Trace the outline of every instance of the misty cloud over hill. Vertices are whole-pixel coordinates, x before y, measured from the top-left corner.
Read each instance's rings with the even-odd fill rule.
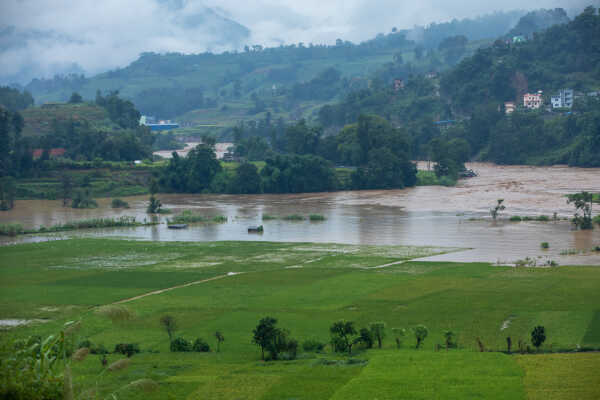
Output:
[[[433,21],[447,21],[455,18],[474,17],[500,10],[562,7],[580,9],[599,0],[539,0],[526,3],[514,0],[493,3],[470,0],[451,1],[433,0],[414,2],[351,0],[307,0],[300,2],[289,0],[256,0],[249,2],[233,0],[131,0],[124,2],[117,0],[83,0],[76,2],[65,0],[3,0],[0,15],[0,84],[17,82],[23,84],[36,77],[51,77],[55,74],[82,73],[89,75],[130,64],[142,51],[196,53],[207,51],[241,50],[247,43],[274,46],[284,43],[334,43],[337,38],[356,42],[366,40],[381,32],[388,32],[391,28],[406,29],[418,25],[426,25]]]

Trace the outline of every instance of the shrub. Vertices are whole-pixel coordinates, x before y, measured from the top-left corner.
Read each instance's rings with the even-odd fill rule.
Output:
[[[539,348],[543,343],[546,339],[545,328],[542,326],[536,326],[531,333],[531,341],[534,346],[539,350]]]
[[[173,352],[191,352],[193,347],[191,343],[182,337],[178,337],[172,341],[170,345],[170,351]]]
[[[140,353],[140,349],[138,344],[134,343],[118,343],[120,344],[115,345],[114,353],[120,353],[127,356],[128,358],[135,354]]]
[[[225,216],[220,215],[218,216],[213,217],[212,222],[217,223],[226,223],[228,220],[229,219]]]
[[[207,342],[206,342],[201,338],[197,338],[193,344],[192,349],[193,351],[198,352],[209,352],[210,348]]]
[[[129,204],[125,201],[121,199],[117,198],[116,198],[112,200],[111,207],[114,208],[129,208]]]
[[[548,242],[542,242],[541,244],[541,248],[544,249],[548,249],[550,247]]]
[[[0,226],[0,235],[9,236],[16,236],[16,235],[24,233],[24,230],[21,224],[3,224],[1,225]]]
[[[293,221],[302,221],[306,218],[304,216],[297,214],[291,214],[293,215],[288,215],[283,217],[284,220]]]
[[[302,343],[302,347],[304,351],[309,352],[321,352],[323,351],[325,347],[325,343],[320,342],[318,339],[307,339]]]
[[[521,222],[522,220],[523,219],[519,216],[511,216],[510,219],[511,222]]]
[[[78,349],[85,348],[93,349],[93,344],[89,339],[85,339],[85,340],[80,341],[77,346]]]
[[[315,214],[310,214],[309,219],[309,220],[313,222],[320,221],[324,221],[326,219],[323,215]]]
[[[263,220],[272,220],[280,218],[277,216],[267,214],[263,214],[262,219]]]
[[[109,352],[102,343],[98,345],[90,348],[90,352],[93,354],[108,354]]]
[[[547,222],[551,219],[547,216],[545,215],[541,215],[537,217],[536,220],[542,222]]]

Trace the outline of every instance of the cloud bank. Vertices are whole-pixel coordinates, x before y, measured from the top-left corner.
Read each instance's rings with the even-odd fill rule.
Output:
[[[581,8],[589,4],[598,4],[600,0],[533,0],[526,4],[519,0],[492,2],[476,0],[423,0],[419,2],[402,0],[250,0],[101,0],[2,0],[0,7],[0,83],[17,82],[23,84],[35,77],[50,77],[57,73],[75,72],[89,75],[129,64],[144,51],[192,53],[241,49],[246,44],[278,45],[282,43],[332,43],[338,38],[357,42],[368,39],[381,32],[389,32],[393,26],[400,29],[458,18],[472,17],[501,10],[547,8]]]

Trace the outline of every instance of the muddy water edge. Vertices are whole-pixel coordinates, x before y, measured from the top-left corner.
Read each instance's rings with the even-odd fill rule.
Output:
[[[589,251],[600,244],[600,226],[593,231],[575,231],[565,218],[572,216],[574,208],[566,202],[566,195],[583,190],[600,192],[600,169],[589,169],[564,167],[500,166],[482,163],[472,163],[467,166],[478,173],[477,177],[460,181],[456,187],[427,186],[399,190],[347,192],[283,195],[160,195],[161,202],[175,213],[190,210],[209,217],[224,215],[229,221],[218,224],[195,224],[184,230],[170,231],[165,224],[149,227],[88,230],[58,234],[26,235],[15,238],[0,238],[2,244],[60,239],[70,237],[120,237],[143,240],[178,241],[255,240],[392,245],[426,245],[467,248],[471,250],[428,258],[436,260],[506,262],[531,257],[541,264],[551,260],[563,265],[600,265],[600,253]],[[27,228],[52,225],[85,218],[135,216],[139,222],[150,218],[145,214],[147,196],[124,198],[130,205],[130,209],[111,209],[109,199],[99,199],[97,209],[81,210],[62,207],[61,201],[35,200],[17,201],[15,209],[0,213],[0,223],[18,222]],[[323,222],[272,220],[262,220],[264,213],[275,216],[320,214],[327,218]],[[552,217],[554,213],[560,218],[556,221],[542,222],[508,222],[510,215],[528,216],[546,215]],[[497,222],[489,219],[489,210],[500,197],[506,206]],[[248,235],[247,226],[264,224],[264,234]],[[549,249],[541,249],[541,242],[549,242]],[[169,215],[158,217],[165,223]],[[419,168],[427,168],[423,162]]]

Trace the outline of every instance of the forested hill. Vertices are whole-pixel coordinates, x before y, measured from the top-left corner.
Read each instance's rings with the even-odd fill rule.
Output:
[[[496,37],[504,35],[517,24],[524,11],[494,13],[472,19],[457,20],[401,31],[395,30],[359,44],[355,44],[339,39],[335,45],[292,44],[273,48],[264,48],[259,45],[249,46],[242,52],[215,54],[210,53],[186,55],[175,53],[165,54],[145,53],[129,66],[88,78],[78,75],[33,80],[25,89],[32,94],[38,103],[67,100],[73,92],[78,92],[86,99],[93,99],[98,89],[105,93],[118,90],[121,96],[133,101],[142,113],[162,118],[178,118],[184,122],[199,123],[230,123],[257,117],[269,110],[274,117],[290,120],[311,116],[319,105],[344,97],[347,93],[368,87],[372,74],[388,63],[402,64],[406,67],[395,71],[399,78],[406,78],[412,74],[446,70],[481,46],[491,43]]]
[[[516,45],[498,39],[491,47],[479,50],[471,57],[465,58],[457,67],[445,74],[441,82],[442,91],[452,102],[457,109],[468,110],[479,104],[491,102],[517,101],[523,93],[543,90],[548,93],[567,87],[580,91],[592,91],[600,88],[600,18],[591,7],[567,24],[553,26],[541,33],[534,34],[532,39]]]

